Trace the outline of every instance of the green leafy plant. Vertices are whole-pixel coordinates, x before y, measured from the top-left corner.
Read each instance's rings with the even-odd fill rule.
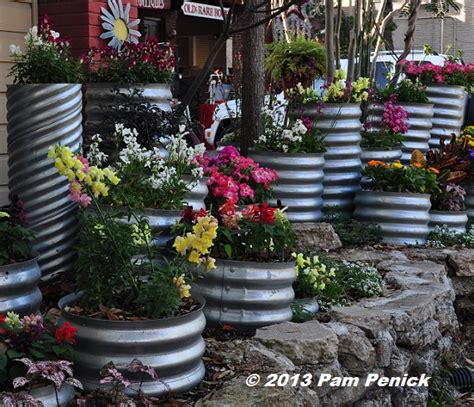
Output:
[[[39,25],[31,28],[25,37],[25,46],[26,48],[24,52],[18,46],[10,45],[10,53],[13,61],[13,65],[8,76],[12,76],[15,84],[69,83],[79,83],[81,79],[81,69],[79,61],[73,58],[71,54],[69,42],[61,38],[59,34],[53,30],[51,21],[46,15],[40,19]]]
[[[418,82],[409,79],[405,79],[394,85],[392,84],[385,87],[376,89],[374,95],[373,99],[380,101],[388,101],[394,94],[398,103],[421,103],[425,104],[429,102],[426,92],[426,87]]]
[[[296,261],[296,271],[297,277],[293,285],[295,293],[295,298],[309,298],[321,295],[324,291],[326,287],[336,276],[336,271],[335,267],[329,268],[321,261],[317,255],[311,256],[306,256],[302,253],[292,253]]]
[[[427,245],[433,247],[440,248],[456,246],[468,248],[474,248],[474,226],[471,226],[471,229],[465,233],[461,233],[450,230],[447,226],[436,226],[434,230],[429,233],[427,241]]]

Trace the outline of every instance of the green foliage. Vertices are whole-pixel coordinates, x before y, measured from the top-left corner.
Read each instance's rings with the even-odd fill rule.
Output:
[[[293,252],[293,256],[296,260],[296,271],[297,277],[293,285],[296,298],[309,298],[322,295],[326,287],[335,277],[336,268],[329,268],[321,261],[317,255],[311,256],[305,256],[301,253],[297,254]]]
[[[34,238],[34,234],[22,226],[20,220],[16,215],[14,208],[10,211],[0,211],[0,266],[2,266],[27,260],[32,259],[32,251],[31,242]]]
[[[474,226],[471,226],[471,229],[465,233],[455,232],[451,230],[446,226],[440,227],[436,226],[434,230],[429,233],[427,241],[427,245],[438,248],[450,247],[455,246],[459,246],[465,248],[474,248]]]
[[[397,103],[423,103],[425,104],[429,102],[426,92],[426,87],[421,85],[419,82],[416,82],[409,79],[401,80],[397,85],[389,85],[384,88],[380,88],[376,89],[374,99],[380,101],[385,101],[389,100],[391,95],[395,94]]]
[[[400,147],[404,139],[404,135],[400,133],[394,133],[389,130],[384,130],[378,131],[369,130],[361,132],[362,139],[361,142],[361,147],[366,148],[389,148]]]

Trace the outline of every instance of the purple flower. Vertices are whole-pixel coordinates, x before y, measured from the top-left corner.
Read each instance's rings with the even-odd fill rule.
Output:
[[[307,128],[308,132],[312,131],[313,127],[313,124],[310,118],[308,117],[303,117],[302,119],[303,125]]]

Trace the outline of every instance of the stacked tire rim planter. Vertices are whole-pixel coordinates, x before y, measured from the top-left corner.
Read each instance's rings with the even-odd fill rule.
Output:
[[[206,303],[204,312],[209,325],[229,324],[242,330],[252,330],[264,326],[291,320],[292,316],[291,305],[294,299],[294,293],[292,285],[296,277],[294,262],[274,263],[239,261],[218,260],[215,269],[208,273],[194,285],[193,292],[205,297]]]
[[[53,385],[32,389],[30,394],[37,400],[41,402],[43,407],[64,407],[68,406],[71,401],[75,399],[75,391],[73,386],[65,384],[61,388],[56,391]]]
[[[28,315],[32,313],[36,313],[39,309],[42,298],[42,294],[38,287],[41,276],[41,271],[38,264],[38,258],[2,266],[0,266],[0,314],[5,315],[8,311],[13,311],[21,315]]]
[[[466,211],[441,211],[431,210],[430,215],[429,230],[432,231],[437,227],[435,226],[441,227],[446,226],[450,231],[462,233],[466,232],[466,225],[468,222],[468,216]]]
[[[72,270],[75,254],[73,247],[76,241],[78,230],[78,221],[76,217],[77,204],[69,198],[69,185],[67,179],[59,175],[52,161],[47,157],[48,149],[51,145],[59,144],[70,147],[73,152],[77,152],[82,142],[82,100],[81,85],[73,84],[31,84],[9,86],[7,92],[8,125],[9,183],[10,197],[17,197],[23,201],[28,221],[28,227],[37,234],[34,248],[39,254],[39,262],[43,276],[50,277],[57,273]]]
[[[355,202],[356,206],[354,217],[359,220],[375,223],[379,225],[381,229],[383,240],[386,243],[397,245],[405,245],[425,244],[429,231],[429,226],[430,216],[429,212],[431,205],[429,194],[406,193],[367,191],[359,191],[356,196]]]
[[[323,208],[337,207],[339,212],[344,216],[351,217],[354,207],[354,195],[360,187],[361,171],[361,150],[360,146],[361,138],[360,132],[361,128],[360,118],[361,114],[360,104],[327,104],[322,107],[305,108],[304,115],[313,119],[315,127],[325,136],[326,153],[324,155]]]
[[[429,143],[431,149],[439,148],[441,138],[449,140],[453,133],[458,136],[461,132],[461,128],[463,124],[466,107],[467,94],[463,86],[447,85],[431,85],[426,88],[428,99],[434,105],[433,114],[431,136]]]
[[[410,162],[412,151],[417,150],[426,153],[429,149],[430,133],[432,128],[433,108],[433,104],[407,103],[400,103],[399,105],[403,107],[407,111],[408,115],[407,121],[408,127],[408,131],[404,135],[404,139],[402,147],[402,155],[401,159],[402,163],[407,164]],[[377,125],[381,122],[383,111],[383,103],[371,103],[369,107],[369,116],[373,119],[374,127],[377,128]]]
[[[288,208],[287,212],[288,218],[291,222],[316,222],[322,219],[322,206],[323,182],[324,174],[323,170],[324,164],[324,154],[296,154],[252,151],[250,157],[263,166],[277,171],[278,175],[277,185],[273,188],[273,197],[268,203],[276,206],[279,200],[283,206]]]
[[[71,294],[61,299],[59,304],[63,321],[67,321],[77,328],[74,369],[75,375],[82,383],[86,391],[92,391],[100,387],[100,370],[107,364],[112,361],[119,371],[123,365],[129,364],[134,359],[138,359],[144,364],[155,369],[159,380],[145,379],[142,386],[144,394],[150,396],[162,396],[170,392],[181,393],[193,388],[201,382],[205,374],[205,369],[202,359],[205,349],[205,343],[202,336],[206,323],[202,307],[185,315],[157,320],[129,321],[120,321],[100,320],[71,314],[64,309],[80,297],[76,294]],[[125,390],[128,395],[135,395],[142,378],[141,373],[131,377],[127,374],[133,384]]]

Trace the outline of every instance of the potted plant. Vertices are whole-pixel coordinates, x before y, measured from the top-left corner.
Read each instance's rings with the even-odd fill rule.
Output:
[[[267,53],[265,61],[265,68],[267,72],[273,80],[278,80],[282,79],[285,92],[289,89],[294,87],[299,83],[306,87],[310,87],[316,77],[321,76],[325,71],[326,62],[324,46],[316,40],[306,38],[302,35],[288,40],[275,41],[267,45]]]
[[[206,300],[204,312],[210,325],[227,324],[243,330],[253,330],[259,327],[291,320],[292,316],[291,306],[294,296],[292,284],[296,277],[294,261],[291,261],[291,251],[295,243],[296,236],[289,221],[281,210],[273,208],[264,203],[258,205],[252,204],[237,210],[233,201],[229,200],[219,208],[220,221],[217,239],[211,255],[216,258],[216,269],[211,271],[195,283],[193,290],[203,296]],[[175,248],[180,253],[188,253],[191,242],[187,237],[195,222],[194,218],[200,215],[189,212],[175,228],[175,232],[182,236],[176,239]]]
[[[23,200],[28,217],[28,228],[34,231],[36,236],[34,248],[39,254],[39,263],[44,276],[48,276],[71,269],[74,258],[74,239],[78,227],[75,216],[76,206],[67,198],[67,184],[63,178],[56,175],[53,164],[47,159],[47,151],[50,143],[61,143],[77,151],[82,141],[82,95],[80,81],[80,63],[71,56],[69,43],[52,29],[51,21],[44,16],[36,27],[31,28],[25,38],[25,48],[23,52],[19,47],[11,46],[13,66],[10,71],[14,84],[7,87],[8,146],[9,186],[10,197],[18,197]]]
[[[9,312],[5,315],[0,313],[0,342],[1,346],[0,359],[0,381],[3,390],[0,394],[0,400],[5,406],[12,405],[41,405],[47,407],[53,407],[66,406],[74,397],[74,387],[82,389],[81,383],[73,377],[71,362],[77,329],[67,323],[57,328],[49,319],[45,319],[39,314],[33,314],[22,317],[13,312]],[[27,402],[40,402],[43,404],[28,404]],[[13,404],[8,404],[9,400]]]
[[[409,244],[425,244],[429,230],[428,225],[430,220],[429,211],[431,206],[430,193],[439,191],[438,180],[434,170],[425,168],[419,157],[423,157],[422,152],[414,151],[411,164],[405,166],[397,161],[389,165],[379,161],[371,161],[363,171],[364,175],[368,177],[371,182],[369,189],[358,192],[355,200],[356,208],[353,216],[359,220],[372,222],[380,226],[383,240],[386,243],[398,245]]]
[[[106,210],[101,203],[101,198],[114,193],[114,188],[122,182],[110,167],[102,168],[90,165],[81,157],[73,155],[63,147],[55,146],[52,150],[51,156],[61,159],[56,165],[61,174],[69,176],[72,191],[81,202],[89,203],[89,210],[84,211],[78,246],[78,260],[75,274],[78,292],[62,298],[59,304],[62,312],[62,319],[81,328],[76,338],[75,370],[86,390],[94,390],[100,386],[100,373],[104,365],[112,361],[120,371],[134,359],[138,359],[155,370],[158,381],[152,376],[144,378],[140,373],[135,374],[126,390],[127,394],[163,395],[172,392],[180,392],[191,389],[203,379],[205,371],[201,358],[205,347],[201,334],[205,326],[205,319],[202,310],[203,303],[190,297],[189,288],[193,279],[214,267],[214,260],[209,256],[217,231],[217,221],[210,215],[200,217],[189,236],[191,252],[158,260],[156,250],[152,243],[156,236],[146,217],[123,208],[117,213],[113,209]],[[134,220],[128,224],[123,222],[123,215]]]
[[[293,222],[316,222],[322,219],[322,207],[324,152],[325,152],[324,139],[313,125],[311,120],[306,117],[291,120],[279,119],[282,114],[281,110],[268,108],[262,112],[263,126],[262,133],[255,142],[254,149],[249,156],[261,165],[275,170],[279,176],[269,203],[274,206],[278,205],[288,207],[287,214],[289,220]]]
[[[199,181],[203,178],[202,157],[205,145],[201,144],[189,148],[185,139],[184,127],[179,133],[169,138],[169,143],[162,149],[157,148],[147,149],[138,143],[137,139],[139,135],[135,129],[128,129],[117,123],[113,139],[118,151],[109,156],[101,150],[102,140],[99,135],[95,135],[87,153],[87,158],[91,164],[101,167],[108,161],[113,163],[117,177],[123,180],[105,196],[101,198],[102,202],[112,207],[119,208],[123,207],[142,211],[147,217],[154,231],[158,232],[157,243],[163,247],[171,237],[170,228],[178,218],[186,205],[190,205],[197,209],[204,208],[204,200],[207,195],[207,186]]]
[[[0,210],[0,276],[2,283],[0,289],[0,313],[4,314],[9,311],[13,311],[23,315],[33,313],[38,311],[42,298],[42,294],[38,287],[41,276],[41,271],[38,264],[38,258],[33,253],[31,246],[31,242],[34,236],[31,232],[24,228],[22,224],[21,202],[17,202],[8,210]]]
[[[406,124],[408,128],[404,135],[404,139],[402,143],[402,155],[401,162],[405,164],[410,163],[412,151],[417,150],[426,153],[429,148],[430,133],[432,125],[433,109],[433,105],[429,103],[426,93],[426,88],[418,82],[407,79],[401,81],[396,85],[390,85],[383,89],[377,89],[368,108],[368,114],[376,128],[382,122],[384,107],[384,103],[391,99],[396,100],[396,105],[404,109],[407,113]]]
[[[464,65],[461,61],[461,56],[457,57],[449,57],[443,66],[439,66],[425,61],[419,63],[412,61],[402,61],[404,74],[409,78],[413,80],[417,80],[425,86],[429,102],[434,105],[434,111],[430,142],[430,148],[439,148],[441,139],[449,139],[453,133],[459,136],[464,119],[466,107],[467,95],[471,93],[472,82],[474,78],[474,67],[472,64]]]
[[[162,110],[167,111],[171,110],[170,100],[172,99],[171,87],[176,63],[173,46],[161,44],[155,39],[150,39],[139,43],[125,42],[120,50],[107,46],[103,48],[92,48],[84,55],[80,59],[83,67],[86,84],[85,100],[85,112],[86,116],[85,133],[89,136],[100,130],[100,125],[108,113],[106,109],[99,107],[113,104],[120,100],[119,93],[127,94],[131,91],[138,89],[142,92],[142,96]],[[118,95],[115,90],[119,90]]]

